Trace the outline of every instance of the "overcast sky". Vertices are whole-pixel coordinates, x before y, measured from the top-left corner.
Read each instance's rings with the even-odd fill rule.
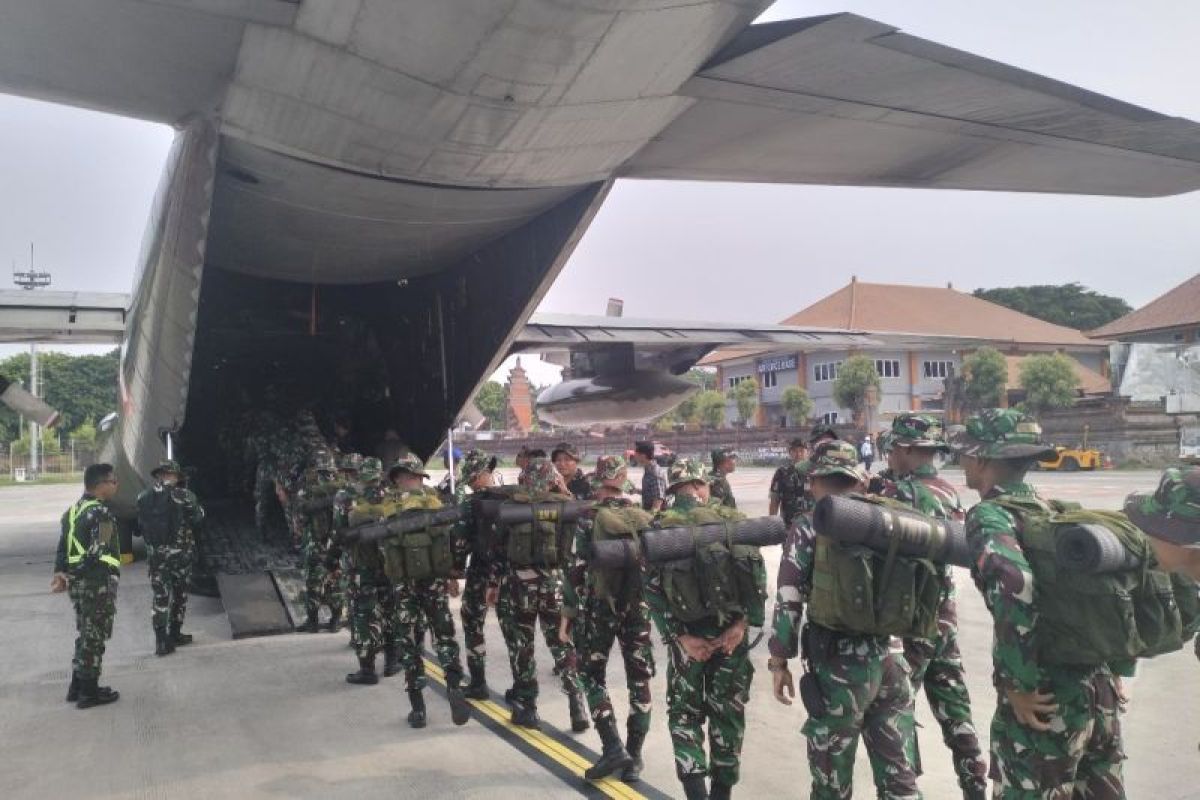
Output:
[[[623,297],[627,315],[773,323],[835,290],[856,274],[861,280],[937,285],[952,281],[956,289],[1076,281],[1139,306],[1200,270],[1200,194],[1149,200],[905,190],[622,181],[615,188],[541,308],[550,312],[602,313],[607,297]],[[37,265],[53,272],[55,288],[129,291],[147,211],[172,134],[160,126],[0,95],[0,269],[29,266],[29,241],[35,241]],[[910,33],[1167,113],[1199,120],[1200,4],[1178,0],[1077,0],[992,2],[863,0],[783,0],[763,18],[774,19],[850,11],[895,25]]]

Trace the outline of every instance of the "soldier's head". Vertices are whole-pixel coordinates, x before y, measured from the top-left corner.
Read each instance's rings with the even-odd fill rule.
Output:
[[[653,443],[648,441],[640,441],[635,443],[634,457],[635,463],[641,466],[646,466],[654,461],[655,448]]]
[[[683,458],[675,461],[669,470],[667,493],[679,496],[690,496],[702,500],[706,499],[703,493],[706,493],[710,479],[702,464],[693,459]]]
[[[543,456],[539,458],[531,458],[522,470],[518,479],[519,486],[535,491],[544,492],[554,492],[562,494],[569,494],[565,482],[553,464]]]
[[[578,470],[579,456],[577,449],[569,443],[561,442],[551,451],[551,460],[561,475],[568,477],[574,476]]]
[[[788,452],[789,458],[794,462],[798,462],[804,460],[808,455],[809,449],[808,442],[802,437],[794,437],[789,443]]]
[[[862,490],[865,485],[867,476],[859,465],[859,459],[857,450],[852,443],[838,440],[828,440],[815,445],[810,460],[811,493],[816,501],[827,495],[840,495]]]
[[[90,465],[85,469],[84,476],[85,491],[103,502],[110,500],[116,495],[118,483],[113,466],[107,463],[98,463]]]
[[[728,474],[734,472],[736,468],[737,454],[732,448],[727,448],[723,447],[712,450],[711,455],[713,470]]]
[[[600,456],[597,461],[595,472],[590,477],[591,487],[597,498],[620,497],[627,489],[627,464],[624,458],[620,456]]]
[[[515,464],[517,468],[523,470],[528,463],[529,459],[529,448],[526,446],[522,446],[515,456]]]
[[[425,472],[423,461],[415,454],[410,452],[399,458],[390,468],[388,474],[389,481],[398,489],[405,491],[411,491],[422,487],[424,480],[430,476]]]
[[[381,459],[374,457],[365,457],[362,461],[359,471],[359,479],[366,483],[373,483],[379,481],[383,476],[383,465]]]
[[[151,477],[155,480],[167,486],[173,486],[179,483],[183,474],[182,469],[177,461],[168,459],[161,462],[151,471]]]
[[[1161,569],[1188,575],[1200,581],[1200,466],[1186,466],[1167,469],[1162,475],[1157,489],[1152,493],[1132,494],[1125,500],[1126,515],[1149,536]]]
[[[330,480],[337,471],[337,464],[333,453],[326,449],[322,448],[313,451],[310,461],[320,480]]]
[[[494,473],[498,459],[478,449],[472,449],[467,452],[461,462],[461,469],[462,481],[475,492],[494,485]]]
[[[364,460],[361,454],[351,452],[341,454],[337,459],[337,468],[340,475],[347,480],[354,480],[358,478]]]
[[[933,462],[938,453],[949,449],[946,439],[942,420],[934,415],[914,413],[899,414],[893,421],[889,432],[889,465],[898,472],[908,473]],[[880,449],[883,450],[882,435]]]
[[[1043,443],[1041,427],[1033,417],[1015,409],[992,408],[984,410],[970,417],[963,428],[955,432],[950,441],[950,447],[958,453],[968,487],[986,495],[993,487],[1022,480],[1035,461],[1054,453],[1054,448]]]

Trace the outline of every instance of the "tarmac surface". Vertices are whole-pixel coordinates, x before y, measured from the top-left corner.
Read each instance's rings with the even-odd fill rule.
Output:
[[[400,675],[369,688],[347,685],[342,676],[356,666],[345,633],[283,636],[232,641],[220,599],[192,596],[186,628],[197,640],[166,659],[153,656],[149,585],[144,560],[123,570],[114,635],[105,657],[103,682],[121,691],[119,703],[83,712],[64,702],[74,633],[68,598],[48,592],[60,514],[79,492],[72,486],[0,487],[0,798],[330,798],[463,797],[678,796],[664,709],[665,655],[655,633],[659,670],[654,682],[655,716],[645,752],[645,781],[632,790],[614,781],[591,789],[576,776],[600,745],[594,731],[578,735],[556,733],[569,728],[566,703],[551,675],[551,661],[539,637],[540,708],[548,735],[528,738],[504,725],[502,702],[479,704],[468,726],[453,728],[444,699],[429,691],[429,728],[413,732],[403,721],[408,709]],[[1143,663],[1131,684],[1133,700],[1125,719],[1127,795],[1134,800],[1200,799],[1200,668],[1190,648]],[[809,781],[801,729],[802,706],[782,707],[771,696],[765,644],[752,653],[756,664],[739,796],[807,798]],[[958,575],[961,634],[977,726],[985,740],[994,700],[990,676],[990,617],[964,571]],[[1078,500],[1094,508],[1117,508],[1127,492],[1154,486],[1156,472],[1038,474],[1033,479],[1049,496]],[[938,730],[923,699],[918,706],[925,771],[920,783],[926,799],[960,796]],[[770,470],[746,468],[730,477],[736,496],[748,514],[764,514]],[[488,616],[489,683],[500,694],[511,682],[498,625]],[[609,682],[620,719],[627,704],[619,657],[610,662]],[[860,749],[855,797],[874,797],[865,752]],[[779,554],[767,552],[773,580]]]

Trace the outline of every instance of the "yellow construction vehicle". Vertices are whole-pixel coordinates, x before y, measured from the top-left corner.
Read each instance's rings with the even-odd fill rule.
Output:
[[[1097,449],[1088,447],[1088,426],[1084,426],[1083,441],[1079,447],[1056,446],[1054,455],[1037,462],[1036,467],[1043,470],[1066,471],[1070,472],[1082,470],[1092,471],[1111,467],[1103,452]]]

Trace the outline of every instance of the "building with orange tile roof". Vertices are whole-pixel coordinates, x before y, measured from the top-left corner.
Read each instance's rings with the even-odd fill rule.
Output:
[[[1132,342],[1163,343],[1189,345],[1200,344],[1200,272],[1186,281],[1138,309],[1106,325],[1088,332],[1090,337]]]

